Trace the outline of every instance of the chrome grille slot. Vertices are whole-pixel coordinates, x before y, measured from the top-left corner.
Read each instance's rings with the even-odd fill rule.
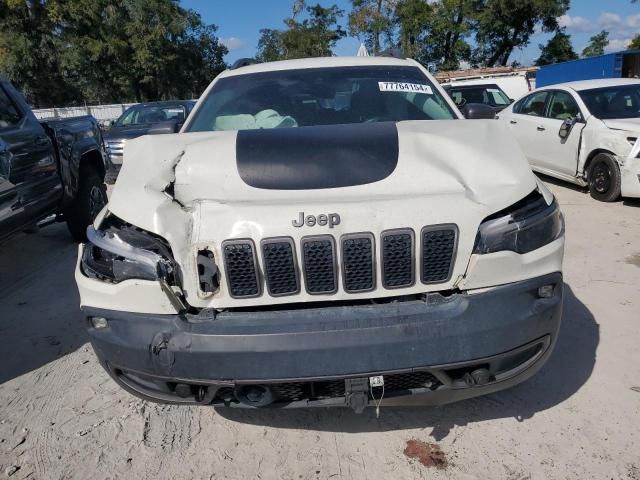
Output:
[[[389,289],[407,287],[414,284],[415,257],[414,256],[414,234],[412,229],[397,229],[395,230],[387,230],[382,233],[382,283],[385,288]]]
[[[222,246],[226,277],[230,295],[234,298],[246,298],[259,296],[261,293],[258,270],[258,265],[254,245],[250,239],[243,240],[230,240],[223,242]]]
[[[454,224],[423,227],[421,234],[421,279],[424,284],[447,282],[450,279],[452,271],[457,243],[457,228]]]
[[[285,238],[276,238],[266,239],[262,241],[262,250],[265,278],[267,290],[271,296],[281,296],[294,294],[299,292],[299,281],[297,271],[297,265],[293,240],[287,237]]]
[[[375,286],[374,236],[368,232],[361,234],[354,234],[344,235],[341,239],[341,247],[342,269],[344,290],[349,293],[367,292],[373,290]]]
[[[303,268],[306,289],[309,294],[331,294],[337,292],[337,271],[335,245],[333,237],[329,235],[320,235],[322,236],[306,237],[301,240]]]

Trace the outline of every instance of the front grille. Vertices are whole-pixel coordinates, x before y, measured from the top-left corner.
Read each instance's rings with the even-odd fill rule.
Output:
[[[421,279],[423,283],[427,284],[444,282],[450,279],[453,264],[453,260],[457,242],[457,228],[453,225],[443,225],[441,226],[432,226],[423,228],[421,234],[422,260]]]
[[[276,238],[274,239],[267,239],[262,242],[262,251],[264,264],[265,278],[268,291],[271,296],[280,296],[294,294],[299,291],[299,284],[296,265],[294,244],[292,238]]]
[[[349,293],[364,292],[373,290],[374,286],[375,271],[374,252],[374,242],[373,235],[369,234],[344,235],[341,242],[343,279],[345,291]]]
[[[337,284],[335,246],[333,237],[326,235],[314,237],[307,237],[302,239],[302,250],[303,266],[306,288],[308,293],[313,294],[329,294],[337,292]]]
[[[405,287],[413,285],[414,281],[414,239],[413,231],[409,229],[399,229],[382,232],[382,282],[384,287],[389,289]]]
[[[230,295],[235,298],[244,298],[260,296],[260,286],[255,251],[252,240],[233,240],[223,242],[222,248],[226,274]]]
[[[106,139],[106,148],[110,158],[115,159],[122,159],[125,144],[125,140],[121,139],[116,139],[112,140]]]
[[[415,265],[419,265],[419,281],[425,284],[445,283],[451,279],[457,250],[458,228],[453,223],[423,227],[417,240],[411,228],[396,229],[383,231],[380,238],[379,257],[376,251],[376,239],[372,233],[343,234],[337,246],[332,234],[304,237],[298,246],[291,237],[276,237],[263,239],[260,244],[262,267],[261,271],[253,241],[248,239],[223,241],[223,257],[229,292],[232,298],[246,298],[260,296],[264,287],[271,297],[294,295],[300,292],[303,277],[307,293],[314,295],[333,294],[338,291],[338,272],[340,272],[344,292],[352,294],[374,291],[377,287],[377,266],[380,261],[381,283],[384,289],[406,288],[414,285],[418,276]]]

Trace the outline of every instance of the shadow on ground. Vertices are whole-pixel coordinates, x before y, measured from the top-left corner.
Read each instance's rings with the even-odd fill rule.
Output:
[[[63,224],[56,224],[45,228],[35,234],[18,234],[0,244],[0,332],[3,343],[0,367],[0,384],[36,369],[76,350],[88,340],[86,336],[79,307],[79,297],[74,278],[74,271],[77,246]]]
[[[599,338],[599,327],[590,311],[573,293],[570,287],[565,284],[564,312],[559,336],[555,349],[547,363],[539,373],[529,380],[509,390],[486,396],[438,407],[389,407],[381,410],[380,418],[376,419],[374,410],[370,408],[359,416],[346,409],[272,410],[249,410],[216,408],[217,413],[225,418],[238,422],[280,428],[289,428],[351,433],[421,428],[432,428],[431,435],[437,440],[445,438],[454,427],[491,419],[512,417],[522,421],[532,417],[537,413],[553,407],[575,394],[589,378],[593,370]]]

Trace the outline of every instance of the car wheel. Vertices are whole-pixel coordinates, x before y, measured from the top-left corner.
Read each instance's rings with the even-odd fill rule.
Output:
[[[107,203],[106,186],[101,178],[94,169],[83,169],[80,175],[80,183],[75,201],[67,210],[65,214],[67,225],[70,232],[74,239],[79,242],[86,242],[86,229],[92,223],[96,216]]]
[[[612,202],[619,199],[621,192],[621,176],[619,166],[611,154],[601,153],[594,157],[589,167],[588,172],[589,191],[592,197],[597,200],[605,202]]]

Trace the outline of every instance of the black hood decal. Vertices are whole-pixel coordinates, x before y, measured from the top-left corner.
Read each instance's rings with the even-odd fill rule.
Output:
[[[398,160],[398,134],[395,122],[352,124],[253,130],[242,130],[237,133],[236,152],[238,172],[243,181],[250,186],[263,189],[292,190],[321,189],[362,185],[383,180],[395,170]]]

